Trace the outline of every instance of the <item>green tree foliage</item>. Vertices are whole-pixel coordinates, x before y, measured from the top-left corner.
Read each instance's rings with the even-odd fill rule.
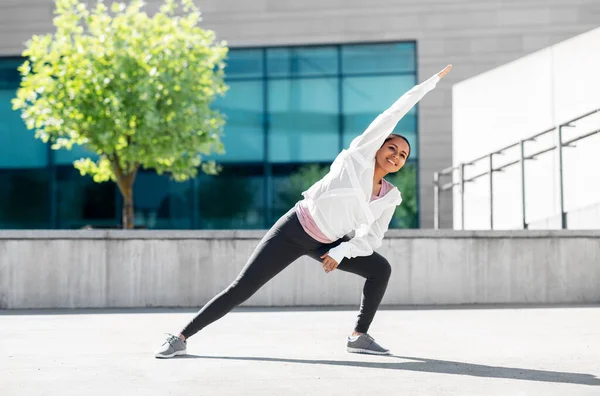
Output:
[[[133,0],[129,5],[114,3],[110,11],[101,1],[91,10],[80,0],[56,0],[56,33],[31,37],[23,54],[26,59],[19,69],[22,80],[12,107],[21,111],[27,128],[35,131],[35,136],[56,149],[69,149],[74,145],[81,145],[98,155],[98,159],[82,158],[73,163],[82,175],[91,175],[96,182],[115,181],[124,197],[123,228],[133,228],[133,186],[138,168],[153,169],[159,174],[170,173],[175,180],[183,181],[196,176],[199,168],[208,173],[217,173],[217,166],[211,162],[203,162],[202,155],[223,151],[220,136],[224,122],[220,114],[209,107],[217,95],[225,94],[227,87],[224,82],[224,60],[227,54],[226,43],[216,43],[213,32],[199,27],[200,13],[191,0],[166,0],[158,12],[151,17],[142,11],[143,1]]]
[[[418,228],[417,174],[417,165],[414,163],[406,163],[401,170],[394,174],[389,174],[384,178],[398,188],[402,195],[402,202],[397,208],[389,228]]]
[[[329,171],[329,166],[321,166],[317,164],[308,164],[300,167],[296,172],[291,174],[287,182],[281,186],[278,192],[278,197],[283,207],[285,207],[285,211],[289,210],[297,202],[303,198],[301,194],[326,175]]]

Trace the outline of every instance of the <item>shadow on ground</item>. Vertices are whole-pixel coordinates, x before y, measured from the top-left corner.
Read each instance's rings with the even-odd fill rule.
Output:
[[[590,374],[561,372],[481,365],[461,362],[430,359],[395,355],[389,356],[391,360],[396,359],[409,360],[402,362],[378,362],[331,360],[314,360],[259,357],[213,356],[188,355],[183,356],[184,358],[254,361],[288,363],[310,364],[370,368],[399,370],[446,374],[466,375],[480,377],[510,379],[547,382],[600,386],[600,378]]]

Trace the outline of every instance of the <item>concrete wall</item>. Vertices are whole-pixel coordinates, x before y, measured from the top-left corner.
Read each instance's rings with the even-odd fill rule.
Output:
[[[600,109],[600,75],[596,72],[600,67],[600,27],[518,60],[455,85],[453,89],[453,133],[454,163],[469,162],[473,159],[499,149],[592,111]],[[600,187],[597,182],[597,154],[600,149],[600,134],[575,143],[576,147],[563,149],[563,167],[565,211],[574,213],[600,203]],[[528,161],[526,165],[526,222],[539,225],[546,223],[548,228],[560,227],[560,216],[556,223],[550,219],[560,214],[557,153],[554,151],[541,156],[535,161]],[[517,165],[494,175],[494,228],[521,228],[521,174]],[[470,229],[489,229],[489,178],[485,177],[467,185],[465,195],[465,228]],[[572,127],[563,129],[563,141],[600,129],[600,112],[593,116],[574,123]],[[600,228],[600,220],[597,216],[573,217],[569,228]],[[534,142],[526,142],[526,154],[555,145],[555,135],[548,134]],[[518,147],[494,159],[495,166],[518,158]],[[455,227],[459,226],[460,207],[457,188],[455,194]],[[467,174],[475,174],[489,166],[484,160],[469,169]]]
[[[230,46],[312,44],[375,41],[417,40],[418,45],[418,63],[420,81],[452,62],[455,67],[436,93],[422,101],[419,120],[420,140],[419,154],[421,163],[420,171],[421,227],[433,227],[432,172],[452,165],[452,84],[521,57],[532,52],[597,27],[600,19],[600,8],[597,2],[588,0],[451,0],[306,0],[302,1],[284,0],[196,0],[204,14],[205,26],[216,31],[219,38],[227,40]],[[35,33],[44,33],[52,30],[53,0],[3,0],[0,6],[0,56],[21,54],[22,43]],[[452,207],[450,196],[442,201],[442,226],[447,227],[452,225]],[[148,0],[149,10],[156,8],[157,0]]]
[[[186,232],[152,231],[95,231],[0,231],[0,308],[159,307],[200,307],[232,282],[263,235],[261,231]],[[392,277],[383,301],[385,305],[519,303],[600,303],[600,231],[461,232],[421,230],[417,231],[390,231],[379,252],[388,258],[393,268]],[[364,279],[338,270],[326,275],[317,261],[301,257],[243,304],[249,306],[359,305]]]

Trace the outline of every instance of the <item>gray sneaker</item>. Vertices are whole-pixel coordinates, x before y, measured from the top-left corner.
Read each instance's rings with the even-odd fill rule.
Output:
[[[348,337],[347,351],[353,353],[371,354],[380,355],[389,355],[390,351],[376,343],[374,339],[370,335],[366,334],[362,334],[357,337]]]
[[[185,355],[186,353],[187,342],[182,340],[178,337],[169,333],[167,338],[163,344],[155,353],[155,358],[171,358],[175,356],[181,355]]]

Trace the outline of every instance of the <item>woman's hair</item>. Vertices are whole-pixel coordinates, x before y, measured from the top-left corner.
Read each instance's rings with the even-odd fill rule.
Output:
[[[409,151],[407,155],[407,161],[412,151],[412,149],[409,142],[407,138],[399,134],[396,134],[392,133],[385,139],[384,144],[389,141],[395,138],[399,138],[405,141],[407,144],[409,148]]]

